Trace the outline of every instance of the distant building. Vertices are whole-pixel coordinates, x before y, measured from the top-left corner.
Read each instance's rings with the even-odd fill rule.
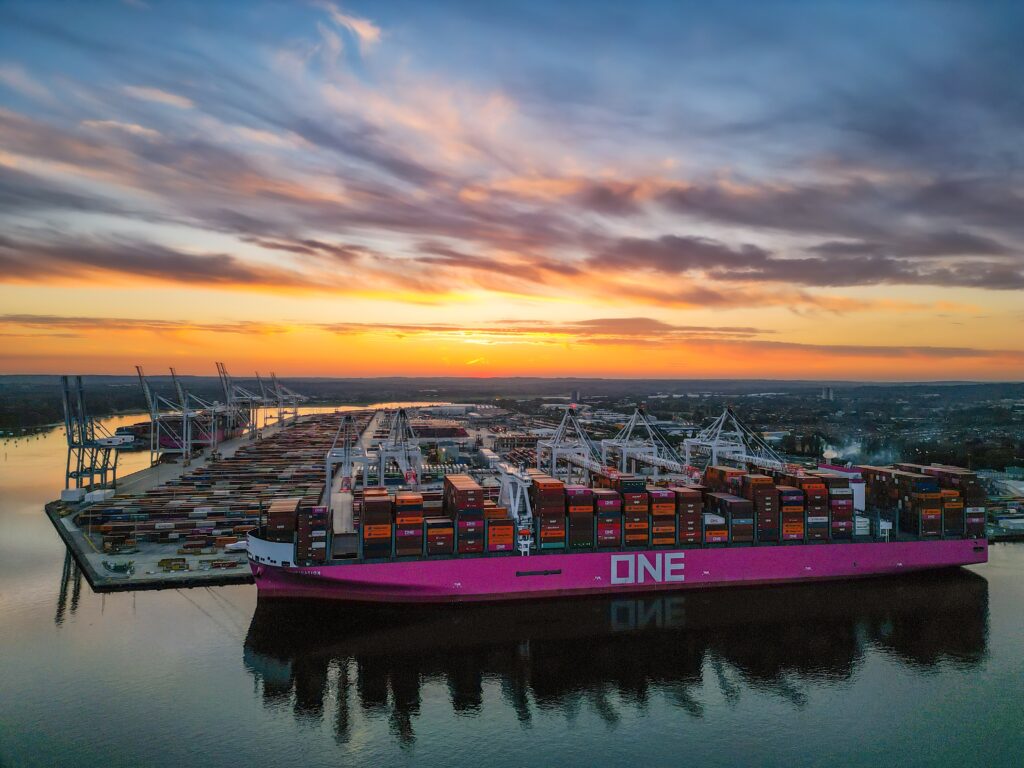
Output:
[[[823,387],[821,393],[821,399],[829,401],[834,401],[834,392],[832,387]]]
[[[576,389],[572,390],[570,399],[572,403],[579,403],[581,399],[581,395],[580,390]]]

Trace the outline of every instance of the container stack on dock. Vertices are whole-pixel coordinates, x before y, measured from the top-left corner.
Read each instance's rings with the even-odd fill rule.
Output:
[[[565,487],[563,483],[547,475],[534,474],[529,493],[534,517],[539,527],[539,543],[541,549],[560,549],[566,547],[566,508]]]
[[[600,548],[619,548],[622,544],[622,504],[621,497],[615,490],[607,488],[597,488],[593,491],[597,529],[597,543]]]
[[[593,549],[595,542],[594,495],[594,490],[587,486],[577,485],[570,485],[565,487],[566,506],[568,514],[568,537],[570,549]]]
[[[395,548],[397,557],[422,555],[424,550],[424,524],[423,495],[417,492],[401,491],[395,494],[394,506],[395,520]]]
[[[238,540],[261,524],[272,504],[277,500],[298,498],[298,509],[310,509],[319,505],[323,486],[323,457],[333,442],[341,417],[338,413],[303,416],[298,423],[276,432],[263,440],[239,447],[232,456],[215,460],[138,495],[118,496],[91,504],[76,517],[77,524],[89,535],[100,534],[103,538],[115,537],[126,547],[129,542],[175,544],[189,552],[200,552]],[[293,521],[289,531],[279,527],[269,535],[291,541],[296,529]]]

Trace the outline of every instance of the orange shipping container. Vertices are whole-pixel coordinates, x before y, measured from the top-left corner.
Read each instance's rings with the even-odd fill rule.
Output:
[[[424,519],[423,515],[396,515],[396,523],[404,525],[411,525],[423,523]]]

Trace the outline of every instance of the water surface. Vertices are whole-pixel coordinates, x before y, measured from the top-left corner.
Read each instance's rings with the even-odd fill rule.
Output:
[[[693,593],[644,599],[597,599],[441,610],[352,611],[323,607],[258,605],[254,586],[95,596],[76,572],[40,507],[63,486],[64,436],[58,431],[0,443],[0,766],[360,765],[591,766],[604,764],[762,766],[1019,766],[1024,752],[1024,546],[992,546],[990,564],[947,574],[842,584]],[[120,473],[145,465],[147,454],[127,454]],[[138,417],[109,420],[110,429]]]

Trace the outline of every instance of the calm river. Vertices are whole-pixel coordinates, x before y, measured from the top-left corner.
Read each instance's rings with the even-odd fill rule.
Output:
[[[1019,766],[1024,764],[1024,545],[993,546],[986,566],[925,578],[715,592],[654,599],[583,600],[460,610],[337,611],[326,608],[286,610],[258,606],[254,586],[96,596],[78,575],[41,508],[63,487],[64,436],[58,431],[0,443],[0,766],[166,766],[239,765],[318,766],[411,764],[484,767],[633,765],[642,766]],[[123,456],[121,475],[143,465],[146,453]],[[137,417],[109,420],[110,428]]]

